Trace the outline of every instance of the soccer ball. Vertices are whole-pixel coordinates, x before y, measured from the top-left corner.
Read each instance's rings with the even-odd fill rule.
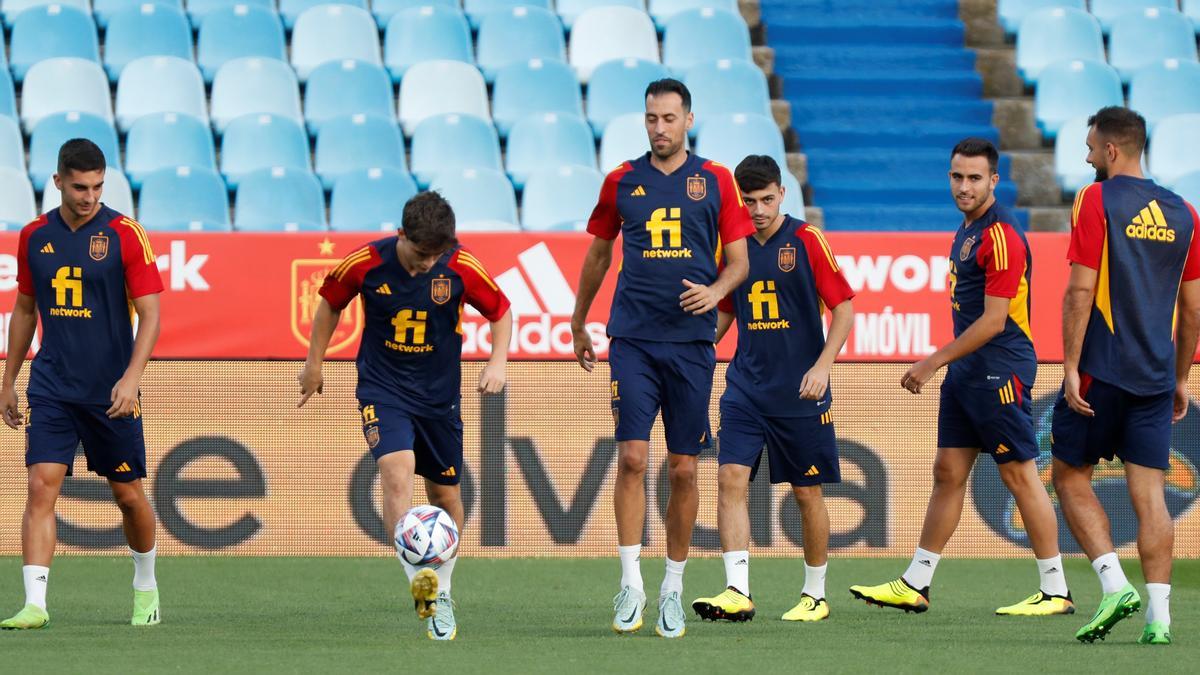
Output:
[[[397,557],[411,565],[436,569],[455,556],[459,538],[457,527],[451,516],[440,508],[430,505],[421,505],[413,508],[407,512],[397,524],[394,533],[394,540]]]

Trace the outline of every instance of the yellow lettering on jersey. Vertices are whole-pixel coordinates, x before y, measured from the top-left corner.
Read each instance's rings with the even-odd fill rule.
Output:
[[[1175,231],[1170,228],[1162,211],[1156,200],[1152,200],[1132,221],[1125,229],[1126,237],[1133,239],[1170,243],[1175,241]]]
[[[425,341],[427,311],[401,309],[396,315],[391,322],[395,328],[395,342],[399,345],[423,345]],[[409,331],[411,331],[411,339],[409,339]],[[433,351],[431,347],[428,351]],[[399,351],[408,351],[402,349]]]
[[[374,405],[368,405],[363,407],[361,412],[364,424],[371,424],[378,421]]]
[[[955,311],[959,311],[961,308],[955,297],[955,293],[957,281],[957,271],[955,263],[951,259],[949,269],[948,278],[950,290],[950,295],[952,307]]]
[[[754,320],[759,321],[766,319],[774,320],[779,319],[778,297],[774,280],[760,280],[753,283],[748,298],[751,307]]]
[[[655,249],[660,249],[666,247],[678,249],[682,247],[682,236],[680,215],[681,209],[677,207],[669,208],[659,208],[653,211],[650,218],[645,225],[651,236],[651,246]],[[664,245],[664,232],[667,236],[667,243]]]
[[[56,272],[51,284],[56,293],[55,304],[61,307],[67,305],[80,308],[83,304],[82,272],[80,267],[61,266]],[[71,297],[68,304],[68,293]]]

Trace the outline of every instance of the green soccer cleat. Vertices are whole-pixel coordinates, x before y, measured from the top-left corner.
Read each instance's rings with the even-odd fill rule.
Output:
[[[148,591],[134,590],[134,606],[132,615],[131,624],[137,626],[158,625],[161,619],[160,615],[159,594],[157,589]]]
[[[1091,643],[1098,639],[1103,640],[1116,624],[1139,610],[1141,606],[1141,598],[1133,586],[1127,583],[1125,587],[1115,592],[1104,595],[1096,612],[1092,619],[1077,631],[1075,638],[1081,641]]]
[[[901,609],[907,612],[923,613],[929,609],[930,588],[916,589],[902,577],[895,580],[875,586],[866,586],[856,585],[849,588],[853,597],[863,600],[872,605]]]
[[[49,623],[49,617],[46,610],[33,604],[26,604],[18,613],[0,623],[0,629],[10,630],[23,629],[38,629],[46,627]]]
[[[449,594],[445,592],[437,593],[435,604],[436,610],[433,615],[428,618],[427,629],[427,635],[431,640],[442,641],[451,641],[455,639],[457,632],[457,627],[453,607],[453,603]]]
[[[438,596],[438,579],[435,572],[428,568],[423,568],[416,573],[410,583],[410,589],[417,615],[422,619],[427,619],[434,615],[438,608],[436,603]]]
[[[743,594],[732,586],[728,586],[725,590],[713,597],[696,599],[692,604],[694,611],[699,615],[701,619],[714,621],[723,620],[734,622],[751,621],[756,613],[754,604],[751,598]]]
[[[643,615],[646,603],[645,593],[630,586],[625,586],[614,598],[613,602],[614,608],[614,614],[612,629],[618,633],[630,633],[638,631],[643,626]]]
[[[1137,640],[1138,644],[1163,645],[1170,645],[1172,641],[1168,624],[1156,621],[1146,624],[1143,633]]]
[[[686,632],[684,612],[678,592],[673,591],[661,596],[658,603],[659,615],[655,630],[658,635],[665,638],[678,638],[683,636]]]

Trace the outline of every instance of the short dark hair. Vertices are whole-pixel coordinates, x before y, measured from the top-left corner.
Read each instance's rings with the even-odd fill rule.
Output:
[[[83,138],[75,138],[67,141],[61,146],[58,156],[57,173],[64,176],[68,171],[88,172],[106,169],[106,162],[104,154],[98,146],[90,140]]]
[[[685,112],[690,112],[692,101],[690,92],[686,86],[681,81],[671,78],[664,78],[652,82],[648,85],[644,97],[659,96],[663,94],[672,93],[679,95],[682,100],[682,106]]]
[[[751,192],[767,188],[773,183],[777,185],[782,185],[781,176],[781,170],[774,158],[768,155],[749,155],[740,162],[735,170],[735,178],[742,192]]]
[[[1101,109],[1087,119],[1088,127],[1095,127],[1097,133],[1107,141],[1122,148],[1128,155],[1139,155],[1145,147],[1147,135],[1146,130],[1146,123],[1144,117],[1135,111],[1121,106],[1109,106]]]
[[[455,231],[455,215],[449,203],[438,192],[429,191],[419,193],[406,202],[402,215],[402,227],[406,238],[414,245],[425,250],[444,250],[454,246],[457,242]]]
[[[962,140],[955,145],[950,156],[952,160],[955,155],[961,155],[967,157],[973,157],[986,156],[991,174],[998,173],[999,152],[993,143],[986,139],[975,137],[970,137]]]

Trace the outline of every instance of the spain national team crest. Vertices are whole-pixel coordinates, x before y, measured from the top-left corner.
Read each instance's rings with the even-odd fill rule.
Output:
[[[373,449],[380,443],[380,432],[378,426],[372,425],[365,430],[365,437],[369,447]]]
[[[976,240],[974,236],[970,236],[964,241],[959,253],[960,261],[964,262],[968,260],[971,254],[971,252]]]
[[[786,272],[792,271],[796,265],[796,261],[797,249],[789,245],[779,249],[778,255],[778,266],[781,271]]]
[[[686,183],[686,191],[689,198],[695,201],[700,201],[704,199],[706,195],[706,178],[702,176],[692,176],[687,178]]]
[[[106,235],[94,235],[90,237],[89,256],[96,261],[102,261],[107,257],[109,249],[109,237]]]
[[[307,350],[313,319],[322,299],[319,290],[326,275],[342,261],[335,258],[297,259],[291,262],[291,296],[290,309],[292,334]],[[363,329],[363,314],[360,301],[356,300],[350,303],[341,314],[340,320],[330,341],[327,353],[332,355],[357,343]]]
[[[443,277],[432,279],[431,294],[431,298],[436,304],[440,305],[444,304],[450,300],[452,292],[452,287],[451,280]]]

